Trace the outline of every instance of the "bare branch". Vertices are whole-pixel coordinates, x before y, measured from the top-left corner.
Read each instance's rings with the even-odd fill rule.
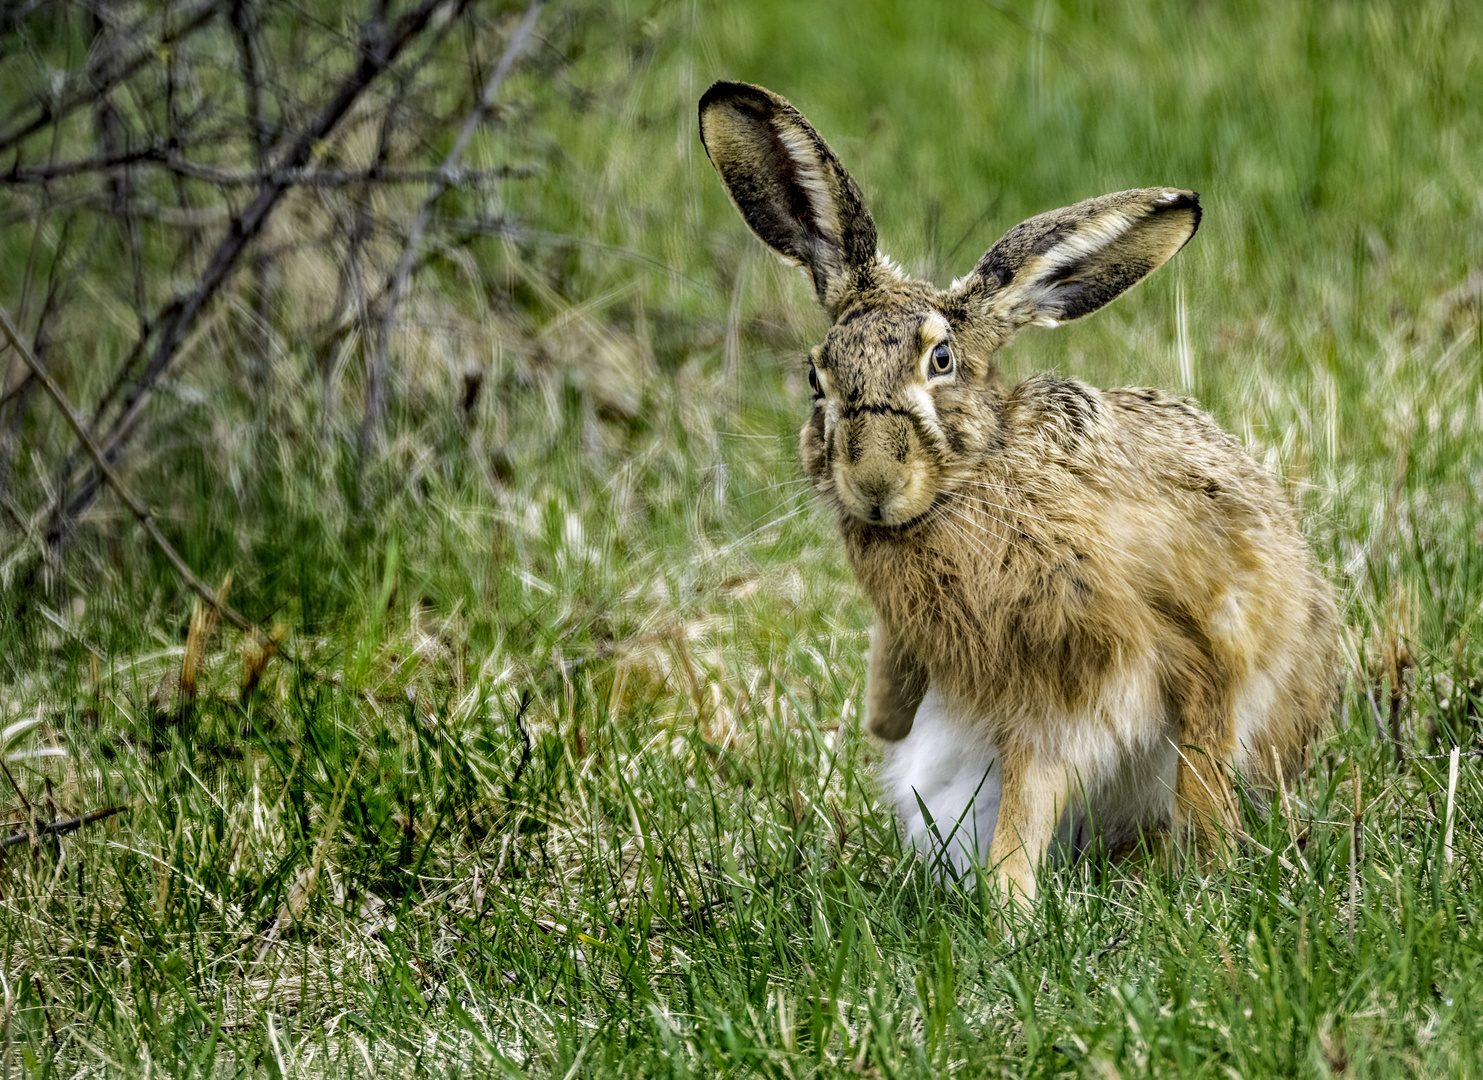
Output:
[[[158,49],[189,35],[216,15],[220,0],[209,1],[180,13],[172,13],[169,30],[158,38],[147,42],[130,56],[111,64],[106,56],[57,92],[52,100],[38,102],[33,117],[0,136],[0,153],[11,149],[29,136],[62,119],[74,111],[95,101],[98,96],[127,78],[144,65],[158,59]]]
[[[100,466],[114,462],[142,412],[151,399],[158,380],[169,367],[198,318],[230,276],[245,248],[258,234],[289,187],[285,173],[308,166],[315,152],[368,86],[397,59],[403,50],[426,28],[441,8],[461,6],[462,0],[425,0],[386,29],[369,25],[356,68],[340,84],[315,120],[301,132],[269,179],[246,208],[232,222],[193,291],[170,302],[156,320],[161,332],[149,362],[125,397],[122,410],[101,442]],[[98,494],[103,478],[101,468],[95,468],[71,502],[65,502],[68,476],[57,485],[59,511],[47,533],[48,542],[58,549],[66,545],[73,523]]]

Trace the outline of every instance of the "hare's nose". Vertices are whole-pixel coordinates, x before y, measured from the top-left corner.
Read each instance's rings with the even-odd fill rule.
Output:
[[[877,521],[881,520],[883,506],[905,486],[905,479],[894,471],[869,469],[871,470],[860,470],[855,479],[855,487],[861,498],[868,508],[871,520]]]

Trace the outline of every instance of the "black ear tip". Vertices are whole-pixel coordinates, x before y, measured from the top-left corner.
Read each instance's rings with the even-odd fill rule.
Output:
[[[1181,190],[1169,190],[1156,197],[1155,202],[1157,210],[1161,211],[1165,210],[1182,209],[1192,210],[1198,215],[1200,211],[1199,196],[1197,192]]]
[[[724,80],[713,83],[700,98],[699,111],[702,115],[713,106],[724,105],[738,111],[760,115],[770,113],[774,106],[774,96],[764,88],[753,84]]]
[[[1198,193],[1192,192],[1187,192],[1185,204],[1192,213],[1193,217],[1193,226],[1191,232],[1191,236],[1197,231],[1201,223],[1203,211],[1199,199]]]
[[[1183,190],[1169,190],[1156,197],[1154,212],[1159,213],[1174,210],[1183,210],[1191,213],[1193,218],[1193,226],[1191,230],[1191,237],[1198,229],[1203,215],[1198,192]]]
[[[718,80],[711,84],[700,99],[702,106],[711,103],[719,98],[750,89],[755,89],[749,84],[726,80]]]

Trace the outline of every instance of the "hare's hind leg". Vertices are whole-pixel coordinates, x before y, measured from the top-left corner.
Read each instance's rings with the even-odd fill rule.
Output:
[[[1178,757],[1173,820],[1175,838],[1183,838],[1192,832],[1200,849],[1210,858],[1224,859],[1231,843],[1239,834],[1239,816],[1229,768],[1235,751],[1235,692],[1225,664],[1206,656],[1170,695],[1175,722]]]

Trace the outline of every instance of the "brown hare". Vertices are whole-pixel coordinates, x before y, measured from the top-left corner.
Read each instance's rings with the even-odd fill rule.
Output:
[[[719,81],[700,98],[700,131],[711,162],[750,229],[784,259],[802,266],[833,325],[809,358],[812,411],[800,434],[803,471],[834,509],[854,573],[876,611],[867,687],[866,726],[886,744],[883,779],[910,841],[936,845],[960,869],[980,859],[1007,894],[1033,899],[1037,866],[1056,838],[1078,849],[1093,826],[1113,849],[1136,840],[1141,831],[1172,828],[1217,854],[1239,828],[1232,773],[1266,792],[1299,769],[1337,694],[1339,622],[1330,589],[1313,564],[1284,491],[1212,419],[1188,401],[1151,389],[1100,389],[1049,374],[1007,386],[993,359],[1023,325],[1052,326],[1093,313],[1159,267],[1193,237],[1201,217],[1196,193],[1156,187],[1110,194],[1034,217],[1014,227],[947,290],[909,278],[878,252],[876,228],[856,184],[818,133],[785,99],[759,86]]]

